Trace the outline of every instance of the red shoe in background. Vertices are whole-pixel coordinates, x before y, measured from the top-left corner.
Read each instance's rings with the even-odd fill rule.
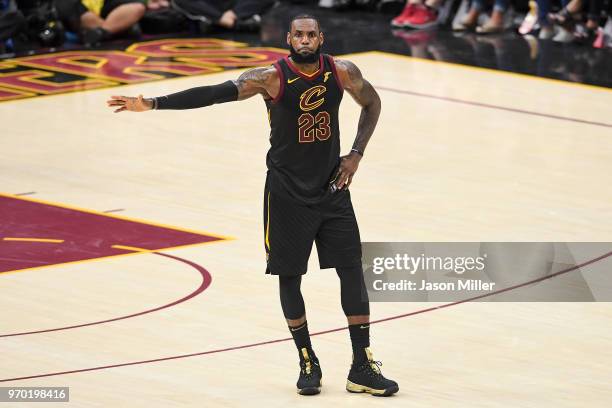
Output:
[[[406,28],[423,29],[431,27],[437,24],[438,15],[438,11],[436,9],[422,5],[416,5],[412,14],[403,21],[403,27]]]
[[[406,25],[410,17],[414,14],[417,4],[412,4],[408,3],[403,10],[401,14],[394,18],[391,22],[391,26],[397,28],[402,28],[406,27]]]

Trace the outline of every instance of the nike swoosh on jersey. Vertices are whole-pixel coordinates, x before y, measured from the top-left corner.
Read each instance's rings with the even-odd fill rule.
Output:
[[[287,83],[290,84],[293,82],[294,82],[299,79],[299,77],[295,77],[297,78],[289,79],[288,78]]]

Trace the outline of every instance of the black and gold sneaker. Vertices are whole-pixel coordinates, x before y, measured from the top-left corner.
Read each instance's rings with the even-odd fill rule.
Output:
[[[373,360],[371,352],[368,347],[364,349],[368,360],[360,362],[353,362],[348,377],[346,387],[347,391],[355,393],[368,393],[375,396],[389,396],[399,391],[399,386],[395,381],[387,379],[383,376],[379,367],[383,365],[381,362]]]
[[[300,373],[297,385],[298,393],[302,395],[312,395],[319,394],[321,390],[321,386],[322,372],[318,360],[313,351],[303,347],[300,351]]]

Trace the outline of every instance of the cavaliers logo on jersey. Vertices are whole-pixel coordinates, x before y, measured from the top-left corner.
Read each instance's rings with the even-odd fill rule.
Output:
[[[310,88],[301,94],[300,99],[300,107],[302,111],[310,111],[315,109],[319,107],[324,103],[325,99],[322,95],[327,91],[326,87],[322,85],[317,85]]]

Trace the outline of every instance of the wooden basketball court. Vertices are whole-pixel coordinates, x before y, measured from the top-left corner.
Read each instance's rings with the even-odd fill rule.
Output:
[[[266,276],[261,209],[269,131],[264,103],[259,98],[197,110],[113,114],[104,103],[111,94],[157,96],[195,86],[218,83],[239,76],[240,69],[220,73],[2,103],[0,107],[0,191],[7,208],[32,208],[32,214],[49,211],[50,216],[17,218],[5,211],[0,229],[0,244],[19,248],[1,261],[17,264],[32,262],[32,252],[45,251],[61,260],[70,245],[83,241],[82,257],[48,265],[9,268],[0,275],[0,386],[70,386],[71,405],[80,407],[303,406],[500,407],[608,407],[612,402],[612,310],[608,303],[469,303],[413,314],[437,303],[372,303],[372,320],[399,317],[372,325],[372,349],[385,374],[399,382],[401,391],[389,400],[349,394],[343,389],[352,353],[339,298],[339,282],[333,270],[319,270],[314,251],[303,287],[310,329],[322,366],[324,381],[323,394],[307,399],[294,392],[299,366],[279,305],[276,277]],[[351,188],[363,241],[612,241],[612,191],[609,187],[612,170],[612,92],[607,89],[373,52],[347,55],[378,89],[383,105],[381,119]],[[340,111],[343,152],[351,148],[360,110],[347,94]],[[170,229],[177,236],[149,247],[153,236],[168,237]],[[105,221],[124,225],[123,234],[112,233]]]

